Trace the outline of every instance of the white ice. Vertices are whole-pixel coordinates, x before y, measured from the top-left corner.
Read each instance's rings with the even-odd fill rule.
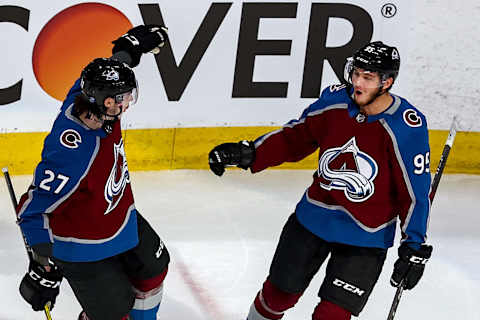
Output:
[[[132,173],[132,184],[138,210],[144,215],[162,237],[171,253],[172,260],[166,281],[163,301],[157,318],[163,320],[244,320],[254,297],[265,278],[282,227],[306,188],[311,182],[311,171],[272,170],[253,175],[239,170],[230,170],[221,179],[207,171],[176,170],[178,171],[136,172]],[[480,176],[456,175],[444,175],[432,208],[428,240],[434,247],[434,254],[419,285],[413,291],[405,291],[399,306],[396,319],[480,319],[480,236],[477,230],[480,225],[479,199],[480,191]],[[34,313],[18,294],[18,285],[27,267],[26,257],[19,231],[15,223],[11,204],[5,184],[2,178],[0,184],[0,320],[35,319],[46,319],[41,312]],[[390,251],[381,276],[359,319],[377,320],[386,319],[395,291],[389,284],[389,279],[396,256],[396,247]],[[313,280],[295,308],[287,312],[284,319],[311,319],[312,310],[318,301],[317,292],[324,275],[323,267]],[[56,320],[76,320],[80,307],[65,280],[51,317]],[[12,178],[18,197],[31,181],[31,176],[19,176]]]

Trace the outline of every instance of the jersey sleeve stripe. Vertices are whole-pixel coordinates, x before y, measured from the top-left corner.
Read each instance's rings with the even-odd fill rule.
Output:
[[[53,242],[53,236],[52,231],[50,227],[49,220],[49,218],[47,214],[43,214],[42,217],[43,215],[44,229],[46,229],[48,231],[48,235],[49,235],[50,242]]]

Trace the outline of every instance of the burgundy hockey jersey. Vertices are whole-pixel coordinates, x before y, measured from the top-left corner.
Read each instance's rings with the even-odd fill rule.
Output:
[[[65,101],[49,135],[45,139],[41,162],[36,168],[32,184],[27,192],[22,196],[18,208],[21,228],[30,246],[43,243],[53,243],[53,256],[65,261],[96,261],[118,254],[136,246],[138,242],[136,213],[119,121],[116,122],[112,133],[108,135],[102,130],[91,130],[72,114],[73,100],[81,92],[78,80],[69,93]]]
[[[431,180],[429,166],[429,146],[427,124],[423,114],[401,97],[392,94],[393,102],[383,113],[367,117],[359,112],[359,108],[350,97],[351,91],[343,85],[336,85],[323,90],[321,97],[306,109],[298,120],[292,120],[280,129],[259,137],[255,142],[256,158],[251,168],[253,173],[286,162],[298,161],[319,149],[318,168],[313,175],[313,181],[296,207],[297,218],[306,228],[326,241],[342,243],[359,246],[387,248],[393,246],[397,217],[400,218],[403,240],[414,248],[425,242],[430,205],[429,193]]]

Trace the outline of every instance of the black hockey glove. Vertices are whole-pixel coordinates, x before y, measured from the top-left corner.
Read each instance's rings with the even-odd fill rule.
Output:
[[[406,244],[401,244],[398,250],[399,257],[395,263],[393,273],[390,280],[391,286],[398,287],[403,280],[403,287],[408,290],[414,288],[419,281],[423,274],[425,266],[431,256],[433,246],[422,244],[419,250],[412,249]]]
[[[51,262],[50,265],[51,271],[47,272],[44,267],[35,260],[31,260],[30,262],[28,271],[23,278],[20,284],[19,291],[22,296],[32,307],[34,311],[39,311],[44,310],[44,306],[50,301],[50,309],[53,309],[57,295],[59,294],[59,288],[63,277],[61,272],[56,265]]]
[[[161,47],[163,47],[168,38],[167,33],[168,28],[158,25],[140,25],[129,30],[128,32],[112,42],[114,45],[112,52],[114,54],[120,51],[125,51],[129,53],[132,59],[130,66],[133,67],[139,65],[141,54],[151,52],[155,54],[159,53]]]
[[[221,144],[212,149],[209,154],[209,165],[212,172],[218,176],[222,176],[225,170],[225,166],[236,166],[243,169],[248,169],[255,160],[255,147],[253,142],[244,140],[237,143],[227,143]]]

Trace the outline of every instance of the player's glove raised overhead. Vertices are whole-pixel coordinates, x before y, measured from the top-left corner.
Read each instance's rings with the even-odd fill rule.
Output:
[[[134,67],[138,65],[142,54],[150,52],[157,54],[159,53],[161,47],[163,47],[168,38],[167,33],[168,28],[158,25],[140,25],[129,30],[128,32],[112,42],[114,45],[112,52],[114,54],[120,51],[125,51],[129,53],[132,59],[130,66]]]
[[[425,266],[432,253],[432,246],[423,244],[421,245],[419,250],[415,250],[409,247],[407,244],[403,243],[398,250],[399,257],[394,265],[394,270],[390,282],[393,287],[398,287],[403,280],[404,289],[412,289],[419,281],[423,274]]]
[[[22,296],[32,307],[34,311],[39,311],[44,310],[44,306],[50,301],[50,309],[52,309],[55,303],[57,295],[59,294],[59,289],[63,276],[61,272],[56,265],[51,262],[49,263],[50,271],[46,271],[44,266],[32,259],[29,265],[28,271],[23,278],[20,284],[19,291]]]
[[[255,160],[255,147],[253,142],[244,140],[237,143],[224,143],[217,146],[210,151],[209,156],[209,165],[212,172],[219,176],[223,174],[226,166],[236,166],[243,169],[248,169]]]

